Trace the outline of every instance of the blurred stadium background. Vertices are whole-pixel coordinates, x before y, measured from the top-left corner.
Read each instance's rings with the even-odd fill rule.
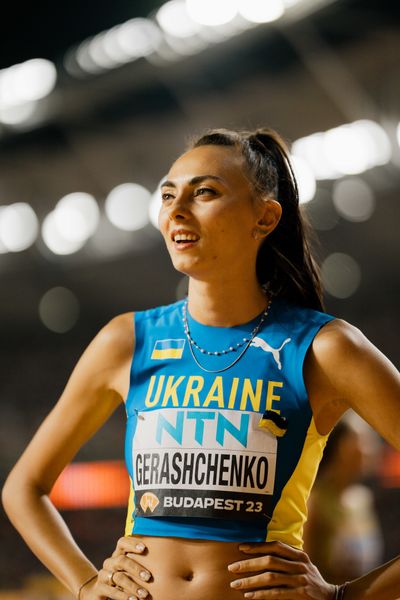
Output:
[[[356,324],[398,366],[400,362],[399,317],[400,66],[399,4],[389,0],[202,0],[84,2],[72,0],[68,3],[10,3],[0,22],[0,298],[1,362],[0,472],[1,482],[58,396],[84,347],[106,321],[121,312],[172,302],[185,293],[185,281],[172,268],[155,224],[158,183],[191,135],[210,127],[251,127],[269,125],[278,130],[290,144],[304,208],[318,234],[327,310]],[[54,497],[77,538],[93,560],[99,565],[123,532],[127,483],[120,461],[123,455],[124,415],[122,408],[77,457],[77,463],[60,479]],[[0,599],[69,598],[46,574],[1,513]],[[370,479],[384,534],[386,558],[399,552],[400,456],[382,444],[380,466]]]

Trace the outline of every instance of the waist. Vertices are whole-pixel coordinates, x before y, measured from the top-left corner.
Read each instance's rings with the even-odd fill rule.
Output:
[[[197,540],[178,538],[143,536],[134,536],[145,544],[147,550],[146,554],[137,557],[137,561],[152,573],[152,580],[145,584],[153,600],[206,600],[243,600],[243,593],[236,591],[230,587],[230,582],[240,577],[232,573],[227,568],[229,564],[250,557],[239,550],[239,542],[224,542],[209,540]]]

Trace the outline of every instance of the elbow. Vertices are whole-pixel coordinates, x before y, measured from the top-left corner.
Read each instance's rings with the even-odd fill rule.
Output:
[[[9,475],[1,491],[1,498],[4,510],[12,522],[14,517],[20,515],[21,511],[32,496],[32,492],[37,497],[44,495],[25,477],[21,477],[17,470],[15,468]]]
[[[10,518],[13,513],[13,509],[15,510],[16,505],[21,497],[21,483],[18,478],[13,471],[11,471],[2,489],[1,494],[1,498],[4,509],[6,513]]]
[[[13,489],[12,476],[11,478],[11,474],[7,479],[1,491],[1,499],[3,507],[7,515],[9,516],[12,508],[13,503],[13,499],[15,496]]]

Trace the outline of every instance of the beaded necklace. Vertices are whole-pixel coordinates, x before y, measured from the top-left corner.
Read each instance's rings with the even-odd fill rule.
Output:
[[[263,312],[259,321],[252,331],[249,337],[244,337],[241,342],[238,342],[234,345],[229,346],[229,348],[219,351],[210,351],[205,349],[198,345],[191,335],[187,317],[187,312],[188,300],[186,299],[182,309],[184,330],[189,343],[189,348],[192,356],[197,365],[204,371],[211,373],[219,373],[227,370],[236,364],[244,354],[261,328],[269,313],[272,302],[272,300],[269,301],[267,306]],[[193,347],[194,347],[203,354],[211,356],[219,356],[233,352],[242,347],[243,345],[244,347],[234,361],[223,368],[219,369],[208,369],[201,364],[195,355]]]

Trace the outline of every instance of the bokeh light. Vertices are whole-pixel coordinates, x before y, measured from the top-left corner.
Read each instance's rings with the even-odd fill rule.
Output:
[[[254,0],[239,0],[239,13],[247,20],[254,23],[263,23],[275,21],[281,17],[284,13],[285,8],[283,0],[270,0],[266,1]]]
[[[23,63],[17,64],[0,71],[0,108],[5,108],[38,100],[45,97],[54,89],[57,77],[57,72],[54,64],[50,61],[43,59],[32,59]]]
[[[201,29],[201,26],[190,17],[185,0],[171,0],[160,7],[156,15],[156,19],[163,31],[170,35],[180,38],[185,38],[193,36]]]
[[[2,241],[1,234],[0,237],[0,254],[4,254],[10,251],[8,249]],[[1,228],[1,223],[2,215],[6,209],[8,207],[4,206],[0,206],[0,226]]]
[[[125,63],[130,60],[129,54],[125,52],[121,46],[118,41],[118,32],[121,25],[118,25],[113,27],[109,30],[101,34],[100,35],[104,52],[116,65]]]
[[[356,174],[361,173],[375,166],[387,163],[391,157],[391,149],[390,142],[387,135],[381,126],[371,121],[365,120],[361,120],[348,124],[330,130],[324,135],[323,150],[326,157],[331,166],[341,174]]]
[[[129,496],[130,483],[125,464],[121,461],[97,461],[83,462],[71,463],[63,470],[51,491],[50,498],[57,508],[63,510],[114,507],[125,507]]]
[[[316,191],[316,181],[312,170],[307,162],[302,158],[295,156],[291,156],[290,159],[295,177],[297,182],[299,193],[299,199],[300,203],[306,203],[310,201],[314,198]]]
[[[60,199],[56,206],[54,213],[55,224],[64,238],[73,242],[77,242],[86,241],[96,230],[99,220],[99,208],[95,199],[92,195],[82,192],[75,192],[67,195]]]
[[[234,0],[186,0],[187,10],[189,15],[194,21],[203,25],[212,26],[222,25],[234,19],[238,12],[237,2]]]
[[[161,41],[161,34],[159,29],[155,23],[147,19],[139,18],[135,18],[124,23],[115,30],[115,39],[122,51],[126,53],[130,60],[141,57],[147,56],[154,52],[158,47]]]
[[[42,226],[42,237],[47,247],[54,253],[60,255],[66,255],[74,253],[81,249],[88,239],[95,231],[98,225],[99,219],[99,209],[96,201],[94,197],[84,192],[75,192],[67,195],[60,199],[54,210],[47,215],[44,220]]]
[[[75,253],[83,247],[86,242],[86,239],[74,240],[66,238],[62,230],[59,229],[55,211],[51,211],[45,218],[42,224],[41,232],[43,240],[48,248],[56,255],[67,255]]]
[[[347,298],[354,294],[358,288],[361,282],[361,270],[358,264],[354,258],[347,254],[337,252],[329,255],[323,262],[321,269],[322,279],[325,290],[332,296],[341,299]]]
[[[125,231],[134,231],[142,228],[146,226],[149,220],[149,206],[151,198],[150,192],[142,186],[134,183],[124,183],[114,188],[106,198],[105,207],[106,214],[113,225]]]
[[[318,187],[316,195],[314,199],[305,205],[306,214],[313,228],[319,231],[329,231],[334,229],[339,222],[339,216],[333,205],[330,191]]]
[[[78,300],[73,292],[63,286],[59,286],[50,289],[43,295],[39,303],[39,315],[42,322],[48,329],[56,333],[65,333],[73,328],[77,321],[79,316],[80,309]]]
[[[75,57],[76,62],[79,67],[83,72],[93,74],[97,74],[101,72],[105,69],[95,61],[93,57],[93,52],[90,51],[90,46],[91,40],[86,40],[80,44],[76,50]],[[71,73],[74,72],[69,69]]]
[[[161,42],[162,36],[160,30],[153,21],[143,18],[133,18],[106,31],[101,32],[92,38],[84,40],[74,51],[67,53],[64,63],[69,73],[75,76],[87,73],[95,75],[142,57],[147,57],[157,50]]]
[[[2,246],[7,250],[11,252],[19,252],[27,249],[36,241],[39,229],[39,225],[37,217],[31,206],[26,203],[20,202],[9,205],[1,210],[0,215],[0,241]]]
[[[123,60],[117,59],[116,60],[115,55],[111,55],[108,50],[108,46],[110,46],[105,44],[106,38],[105,34],[98,34],[88,43],[87,47],[87,51],[89,55],[91,60],[97,65],[105,69],[111,69],[122,64]]]
[[[36,112],[37,106],[37,102],[29,102],[12,106],[0,107],[0,122],[6,125],[15,126],[26,123],[29,123],[34,116]]]
[[[183,56],[187,56],[195,54],[207,47],[208,43],[203,37],[195,36],[185,38],[166,35],[165,40],[168,45],[169,52],[171,49],[176,58]]]
[[[160,187],[161,181],[155,192],[152,194],[151,199],[149,206],[149,218],[151,223],[155,228],[159,229],[158,221],[159,213],[161,208],[162,202],[161,193],[161,189]]]
[[[363,180],[357,177],[351,177],[335,182],[333,189],[333,203],[336,209],[341,216],[346,219],[353,222],[362,222],[368,220],[373,214],[375,207],[375,199],[374,194],[370,186]]]
[[[292,153],[302,158],[308,162],[314,173],[316,179],[335,179],[345,175],[358,174],[376,166],[383,165],[390,161],[392,152],[390,141],[385,131],[378,123],[368,120],[360,120],[353,123],[346,124],[329,130],[325,132],[319,132],[295,141],[292,147]]]
[[[312,170],[316,179],[318,180],[333,179],[340,176],[340,174],[326,159],[323,150],[324,133],[318,132],[299,139],[294,142],[291,149],[292,155],[301,158],[307,162]]]

